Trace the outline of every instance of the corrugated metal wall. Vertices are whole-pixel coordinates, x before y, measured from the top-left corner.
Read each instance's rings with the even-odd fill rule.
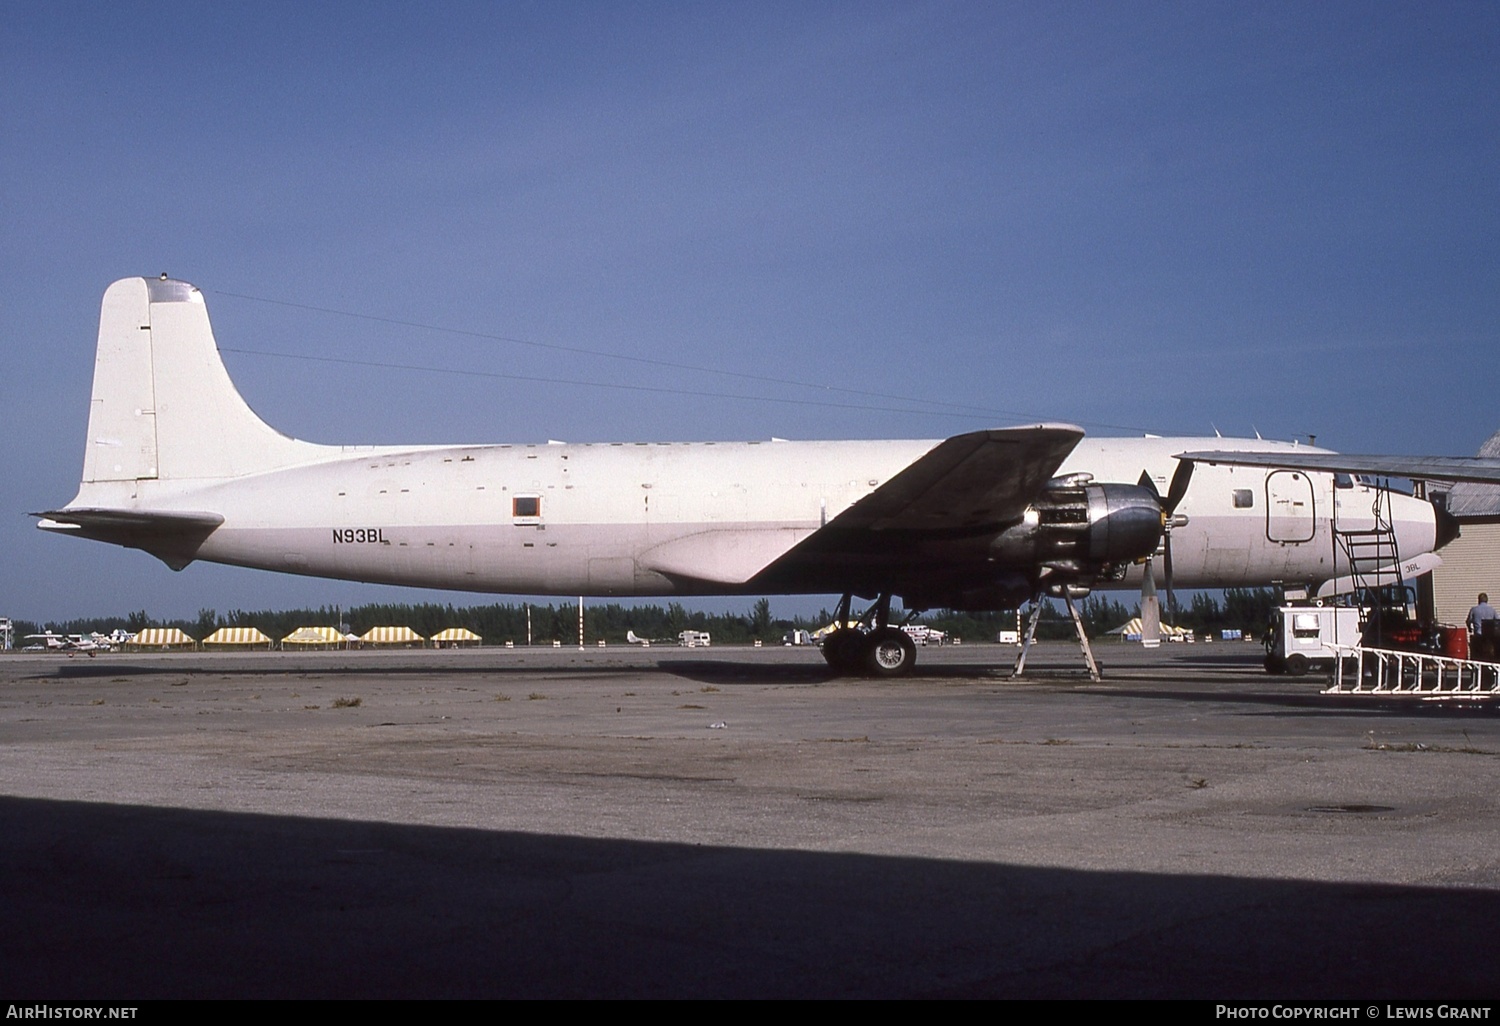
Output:
[[[1433,590],[1436,618],[1441,623],[1462,624],[1480,592],[1488,592],[1492,605],[1500,601],[1500,522],[1464,521],[1461,536],[1440,551],[1444,564],[1433,573]]]

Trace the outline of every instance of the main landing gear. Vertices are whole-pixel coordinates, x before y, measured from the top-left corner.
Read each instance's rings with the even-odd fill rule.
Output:
[[[889,624],[890,594],[882,594],[853,627],[849,626],[852,596],[846,593],[841,598],[835,616],[836,629],[825,637],[822,647],[823,656],[833,670],[840,675],[862,675],[883,678],[894,678],[908,675],[916,664],[916,645],[900,627]]]

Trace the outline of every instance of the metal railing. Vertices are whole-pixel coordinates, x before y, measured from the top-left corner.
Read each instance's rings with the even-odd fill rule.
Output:
[[[1480,698],[1500,696],[1500,663],[1463,659],[1431,653],[1337,646],[1338,658],[1332,684],[1323,694],[1392,696],[1401,695],[1425,698]]]

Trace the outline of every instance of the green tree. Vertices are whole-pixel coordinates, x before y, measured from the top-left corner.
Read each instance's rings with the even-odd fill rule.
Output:
[[[753,637],[765,640],[771,637],[773,629],[769,599],[764,597],[755,602],[750,619],[750,629]]]

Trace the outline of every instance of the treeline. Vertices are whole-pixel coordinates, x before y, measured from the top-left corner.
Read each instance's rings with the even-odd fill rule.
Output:
[[[302,626],[331,626],[359,635],[376,626],[406,626],[427,638],[450,627],[464,627],[481,636],[486,644],[526,643],[529,634],[535,644],[550,644],[552,640],[578,642],[578,608],[575,602],[550,605],[501,603],[461,607],[450,604],[381,604],[345,608],[329,607],[250,611],[201,609],[196,619],[162,619],[142,610],[123,617],[99,617],[47,623],[44,627],[60,634],[108,633],[120,628],[134,633],[146,628],[177,628],[199,641],[222,627],[256,627],[276,641]],[[675,639],[683,629],[709,631],[716,642],[749,644],[752,640],[778,641],[785,630],[823,626],[809,621],[772,621],[769,600],[761,599],[748,614],[687,611],[681,604],[628,606],[617,603],[585,603],[585,642],[591,644],[600,639],[624,643],[628,631],[649,639]],[[42,633],[43,625],[15,620],[17,642],[27,634]]]
[[[120,628],[134,632],[150,627],[178,628],[199,641],[226,625],[256,627],[275,640],[303,626],[342,626],[358,636],[375,626],[406,626],[427,638],[449,627],[465,627],[481,636],[486,644],[526,643],[529,629],[534,644],[578,642],[578,609],[576,603],[549,605],[501,603],[461,607],[426,602],[422,604],[372,604],[342,609],[324,606],[292,610],[230,611],[200,610],[196,619],[157,619],[143,610],[120,617],[86,618],[44,625],[59,634],[107,633]],[[708,631],[719,644],[777,643],[791,629],[814,631],[832,622],[833,612],[823,609],[814,617],[773,618],[770,599],[761,598],[746,613],[689,611],[676,602],[664,606],[585,602],[585,643],[624,643],[627,632],[653,640],[675,640],[682,630]],[[1220,598],[1198,591],[1176,616],[1176,623],[1203,635],[1230,628],[1260,634],[1277,600],[1275,589],[1227,589]],[[971,613],[937,609],[920,617],[920,622],[969,642],[993,641],[999,631],[1017,629],[1017,611]],[[1127,606],[1118,599],[1097,592],[1078,603],[1087,634],[1094,638],[1120,626],[1139,614],[1138,603]],[[1061,601],[1046,600],[1037,635],[1043,639],[1071,638],[1074,630]],[[43,625],[15,620],[16,644],[27,634],[41,633]]]
[[[1231,588],[1223,591],[1220,598],[1209,592],[1195,592],[1187,603],[1180,603],[1175,616],[1167,608],[1165,596],[1161,596],[1163,622],[1186,628],[1199,636],[1218,635],[1222,630],[1231,629],[1257,636],[1261,635],[1280,598],[1275,588]],[[1139,602],[1127,606],[1117,599],[1096,593],[1077,603],[1087,633],[1091,638],[1106,634],[1140,615]],[[1047,600],[1038,627],[1038,637],[1048,639],[1073,638],[1074,630],[1062,601]],[[987,617],[999,616],[1009,624],[996,629],[1014,629],[1015,613],[983,614]],[[978,620],[976,626],[994,621]]]

